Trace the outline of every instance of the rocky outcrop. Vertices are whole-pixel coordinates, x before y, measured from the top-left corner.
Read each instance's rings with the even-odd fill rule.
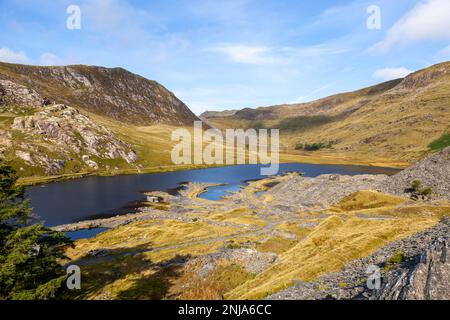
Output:
[[[281,215],[286,211],[293,212],[300,210],[319,208],[323,209],[338,202],[344,197],[358,191],[374,189],[373,187],[388,178],[386,175],[362,175],[352,176],[324,175],[313,178],[305,177],[294,174],[269,190],[265,193],[273,197],[273,213],[277,213],[277,205]]]
[[[430,196],[433,199],[441,199],[439,198],[450,200],[450,147],[447,148],[437,153],[419,161],[414,165],[387,179],[378,185],[377,188],[381,191],[403,196],[409,196],[408,189],[411,188],[411,183],[415,180],[421,181],[422,186],[428,188],[432,188],[432,192]]]
[[[59,104],[37,108],[35,112],[30,115],[15,117],[11,128],[14,132],[18,132],[23,136],[20,143],[16,145],[15,155],[29,165],[43,168],[47,174],[58,174],[63,170],[66,162],[78,160],[80,166],[98,170],[100,165],[90,157],[101,159],[121,159],[132,165],[137,159],[136,153],[127,145],[115,136],[113,132],[95,122],[91,119],[74,108]]]
[[[256,274],[260,273],[278,261],[278,256],[273,253],[262,253],[250,248],[229,249],[225,248],[218,252],[198,257],[189,261],[186,266],[189,269],[196,269],[197,277],[204,278],[209,274],[221,263],[236,263],[241,265],[245,268],[247,272]]]
[[[51,67],[31,66],[0,63],[0,104],[13,106],[24,105],[40,105],[45,97],[55,103],[76,106],[81,109],[124,122],[141,125],[162,124],[189,125],[198,119],[187,107],[182,101],[157,82],[149,80],[120,68],[107,68],[81,65],[60,67]]]
[[[450,299],[450,290],[448,287],[450,279],[450,254],[449,237],[437,239],[420,257],[418,263],[409,268],[402,268],[389,278],[387,280],[379,291],[375,293],[374,299],[387,300],[446,300]]]
[[[434,66],[427,70],[422,70],[411,74],[404,78],[398,87],[400,89],[404,89],[408,90],[415,89],[415,90],[431,85],[436,82],[436,80],[446,75],[450,72],[445,62]]]
[[[40,106],[42,98],[37,92],[32,89],[22,85],[13,82],[8,80],[2,80],[0,77],[0,107],[9,105],[12,106],[24,105],[29,106]]]
[[[33,152],[33,156],[30,152],[20,151],[22,150],[18,150],[14,153],[18,158],[22,160],[26,163],[32,166],[43,168],[47,174],[52,175],[60,174],[64,169],[66,161],[59,159],[52,158],[45,154],[46,153]],[[25,149],[29,150],[34,148],[28,144],[22,144],[21,146]]]

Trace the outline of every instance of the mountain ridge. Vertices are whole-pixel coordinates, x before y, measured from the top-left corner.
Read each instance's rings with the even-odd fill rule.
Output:
[[[53,66],[47,67],[11,64],[0,62],[0,81],[9,81],[17,85],[35,92],[36,96],[42,99],[46,98],[57,104],[64,104],[76,107],[123,122],[131,124],[143,125],[158,124],[187,125],[198,119],[187,106],[172,93],[156,81],[150,80],[121,68],[111,68],[83,65]],[[0,91],[5,91],[0,82]],[[40,103],[34,100],[34,104]]]
[[[174,170],[169,168],[163,169],[171,164],[170,152],[173,147],[170,133],[178,127],[191,127],[193,122],[198,119],[185,104],[164,87],[157,82],[132,73],[122,68],[110,68],[80,65],[47,67],[0,63],[0,156],[10,162],[27,184],[48,181],[51,176],[55,179],[77,177],[89,174],[100,174],[113,175],[123,173],[153,172],[159,170]]]

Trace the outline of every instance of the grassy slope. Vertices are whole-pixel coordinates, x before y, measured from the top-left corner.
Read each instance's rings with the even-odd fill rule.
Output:
[[[71,167],[69,166],[64,174],[57,176],[48,177],[40,170],[29,166],[18,160],[12,152],[9,156],[16,168],[24,167],[25,171],[20,173],[24,176],[20,179],[20,183],[28,185],[78,178],[89,175],[111,175],[126,174],[149,173],[191,169],[208,167],[205,165],[173,165],[171,158],[171,153],[172,149],[176,143],[171,140],[171,133],[179,127],[167,125],[140,126],[126,125],[112,119],[83,111],[83,113],[87,115],[96,122],[112,130],[117,136],[120,139],[133,147],[137,154],[138,160],[136,164],[128,164],[122,160],[107,160],[98,158],[94,160],[99,163],[100,167],[104,169],[104,165],[108,165],[112,168],[108,171],[102,169],[94,171],[71,172]],[[335,155],[331,157],[322,153],[316,153],[317,157],[312,157],[308,155],[304,156],[300,154],[294,155],[283,152],[280,156],[280,162],[304,162],[326,164],[350,164],[373,165],[380,165],[396,167],[401,167],[405,163],[396,163],[384,158],[357,159],[347,155],[343,155],[339,157]],[[12,115],[4,114],[0,114],[0,130],[8,131],[12,123],[13,119]],[[14,140],[18,142],[22,141],[18,135]],[[186,129],[192,133],[192,128],[186,127]],[[136,168],[139,164],[142,168]],[[113,169],[116,165],[118,169]]]
[[[291,285],[295,280],[313,280],[324,273],[338,271],[349,261],[366,256],[389,243],[409,236],[434,225],[445,215],[450,215],[450,203],[414,203],[406,199],[369,191],[362,191],[344,198],[341,202],[324,211],[333,215],[312,229],[299,228],[298,224],[305,221],[299,212],[299,220],[278,225],[278,230],[297,234],[297,240],[288,240],[277,236],[255,235],[240,237],[235,235],[246,232],[245,228],[215,226],[199,221],[191,223],[171,220],[153,220],[134,223],[108,231],[94,238],[77,241],[75,247],[67,251],[72,263],[82,265],[84,289],[76,298],[91,299],[162,299],[166,298],[209,299],[259,299]],[[280,262],[258,275],[247,274],[239,265],[220,264],[206,279],[198,279],[195,268],[186,270],[176,266],[164,265],[184,257],[193,257],[215,252],[224,247],[239,247],[243,244],[253,243],[259,252],[277,252],[280,256]],[[235,210],[202,217],[213,221],[230,221],[261,227],[259,220],[248,218],[249,210]],[[89,250],[107,249],[116,256],[103,258],[87,256]],[[197,242],[203,239],[216,239],[207,243]],[[308,213],[309,219],[314,220],[314,214]],[[232,241],[223,239],[227,235],[231,236]],[[318,217],[325,212],[316,212]],[[385,219],[372,219],[379,216]]]
[[[372,192],[362,192],[346,198],[334,208],[335,214],[320,224],[302,241],[281,255],[281,262],[275,265],[253,279],[225,294],[227,299],[260,299],[290,286],[297,280],[307,281],[317,279],[321,274],[339,271],[347,262],[367,256],[391,242],[405,238],[432,226],[436,224],[442,216],[450,214],[450,206],[439,204],[416,205],[412,204],[400,206],[396,206],[405,200],[400,198]],[[362,219],[360,215],[376,216],[389,215],[394,218],[381,221]],[[370,201],[373,207],[367,210],[367,205]]]
[[[429,144],[429,148],[434,151],[438,151],[450,146],[450,134],[445,134],[431,143]]]
[[[304,162],[308,157],[314,161],[321,159],[345,159],[358,163],[362,162],[404,165],[418,159],[429,151],[428,145],[448,131],[450,120],[450,96],[448,90],[450,82],[450,63],[443,63],[418,72],[412,75],[405,81],[390,82],[354,92],[337,95],[307,104],[274,107],[256,109],[251,116],[237,114],[230,117],[215,117],[207,120],[218,128],[238,127],[247,128],[260,126],[279,128],[284,152],[299,156]],[[329,142],[335,142],[333,149],[316,152],[295,151],[295,144],[302,143]],[[430,147],[433,149],[440,148],[447,143],[444,136]]]

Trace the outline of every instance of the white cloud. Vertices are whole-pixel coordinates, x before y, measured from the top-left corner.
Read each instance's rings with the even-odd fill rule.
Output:
[[[395,79],[403,78],[413,72],[413,71],[403,67],[399,67],[401,68],[385,68],[377,70],[373,73],[373,77],[380,80],[387,81]]]
[[[271,49],[267,47],[263,46],[253,46],[236,44],[232,45],[227,45],[220,45],[207,49],[213,52],[218,52],[224,54],[232,61],[237,63],[259,65],[280,64],[284,64],[289,63],[287,59],[274,55]]]
[[[25,64],[30,63],[30,60],[24,51],[15,52],[9,48],[3,47],[4,48],[0,48],[0,61],[12,63],[18,63]]]
[[[384,53],[389,51],[396,46],[401,45],[407,45],[419,42],[433,40],[441,40],[450,39],[450,0],[427,0],[420,3],[392,26],[388,31],[387,35],[384,40],[371,47],[371,51]]]
[[[65,64],[64,61],[55,55],[51,53],[48,52],[41,55],[39,60],[39,64],[45,66],[54,66],[63,65]]]

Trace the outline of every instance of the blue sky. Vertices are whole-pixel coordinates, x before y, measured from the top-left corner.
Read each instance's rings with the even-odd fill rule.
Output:
[[[368,1],[320,0],[313,1],[289,0],[153,0],[148,1],[130,0],[45,0],[39,1],[17,0],[0,0],[0,61],[45,65],[86,64],[113,67],[119,66],[161,83],[178,96],[197,114],[207,110],[218,110],[309,101],[339,92],[353,90],[404,75],[442,61],[450,60],[450,0],[397,0]],[[69,16],[66,12],[68,5],[78,5],[81,10],[81,30],[68,30],[65,23]],[[379,6],[381,15],[381,29],[367,28],[368,6]]]

